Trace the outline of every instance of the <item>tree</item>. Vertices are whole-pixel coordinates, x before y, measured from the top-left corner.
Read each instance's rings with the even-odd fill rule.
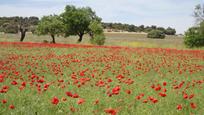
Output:
[[[1,17],[0,20],[0,25],[1,25],[0,27],[3,32],[8,33],[13,33],[15,34],[19,32],[21,33],[21,36],[20,41],[23,41],[25,37],[27,31],[30,31],[30,27],[33,27],[37,25],[39,21],[38,17],[21,17],[15,16],[17,17]]]
[[[128,28],[128,32],[135,32],[135,25],[129,25]]]
[[[165,30],[165,34],[168,35],[175,35],[176,34],[176,30],[170,27],[169,27]]]
[[[162,27],[158,27],[157,30],[159,30],[163,32],[164,34],[166,30],[164,30],[166,29]]]
[[[75,6],[67,5],[65,9],[65,12],[61,14],[66,31],[65,29],[65,36],[74,35],[78,35],[79,37],[78,42],[81,42],[83,38],[83,35],[89,33],[90,31],[89,26],[92,21],[95,20],[101,21],[102,20],[98,17],[96,15],[94,11],[92,11],[92,9],[88,7],[76,8]]]
[[[195,5],[197,6],[195,7],[193,16],[195,17],[197,24],[200,24],[203,20],[204,22],[204,4],[197,4],[199,5]]]
[[[196,20],[197,24],[195,27],[193,27],[189,28],[187,32],[185,32],[184,40],[184,44],[188,47],[200,47],[204,46],[204,4],[202,5],[200,4],[196,6],[194,10],[194,16]]]
[[[187,32],[185,33],[184,42],[186,46],[191,48],[194,47],[199,47],[204,46],[204,22],[201,22],[199,27],[195,27],[189,28]]]
[[[144,27],[145,29],[144,25],[140,25],[142,26],[139,26],[139,30],[140,32],[144,32]]]
[[[52,43],[56,43],[55,40],[55,36],[57,35],[61,35],[64,31],[64,26],[62,21],[61,20],[59,16],[55,15],[52,15],[48,16],[44,16],[40,21],[38,26],[37,27],[37,34],[40,35],[44,35],[49,34],[52,38]]]

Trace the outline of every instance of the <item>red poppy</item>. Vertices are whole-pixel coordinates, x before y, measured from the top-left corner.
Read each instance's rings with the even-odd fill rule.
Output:
[[[66,95],[70,97],[72,97],[74,95],[70,92],[66,92]]]
[[[105,109],[104,111],[109,114],[114,115],[118,114],[116,113],[118,112],[114,109]]]
[[[79,99],[77,102],[77,104],[81,104],[85,102],[85,100],[83,99]]]
[[[120,86],[116,86],[116,87],[112,89],[112,94],[116,94],[115,95],[119,94],[120,88]]]
[[[194,109],[197,107],[195,103],[190,103],[191,108]]]
[[[177,106],[177,110],[182,110],[182,105],[180,104],[178,105]]]
[[[12,81],[11,83],[12,85],[16,85],[19,84],[15,81]]]
[[[192,99],[194,96],[194,94],[191,94],[189,97],[189,99]]]
[[[158,94],[162,97],[166,97],[166,94],[161,92]]]
[[[163,82],[163,86],[166,86],[167,84],[167,82]]]
[[[3,104],[7,103],[7,100],[3,99],[2,102]]]
[[[11,109],[15,109],[15,106],[14,105],[10,105],[9,108]]]
[[[188,99],[188,95],[186,94],[184,94],[183,97],[184,99]]]
[[[52,100],[52,104],[57,105],[59,103],[59,99],[57,97],[53,97]]]
[[[73,94],[73,96],[71,97],[75,98],[79,98],[79,95],[77,94]]]

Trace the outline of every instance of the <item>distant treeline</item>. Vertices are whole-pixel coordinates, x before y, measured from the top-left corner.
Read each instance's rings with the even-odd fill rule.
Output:
[[[36,27],[39,21],[39,18],[37,17],[31,16],[33,17],[21,17],[15,16],[17,17],[0,17],[0,32],[11,33],[18,33],[19,31],[19,27],[22,26],[20,27],[26,26],[28,32],[29,31],[34,32],[35,30],[35,25]],[[104,23],[103,21],[103,28],[108,30],[109,31],[113,31],[117,32],[120,31],[137,32],[144,32],[148,33],[152,31],[153,30],[159,30],[166,34],[167,35],[174,35],[176,34],[176,30],[175,29],[170,27],[166,28],[162,27],[158,27],[154,25],[150,26],[146,26],[142,25],[138,26],[128,24],[116,23]]]
[[[148,33],[152,31],[153,30],[159,30],[163,33],[167,35],[174,35],[176,34],[176,30],[174,28],[168,27],[169,28],[158,27],[154,25],[150,26],[146,26],[142,25],[138,26],[128,24],[116,23],[103,23],[104,30],[105,29],[107,29],[109,31],[113,31],[117,32],[121,31],[136,32],[143,32]]]
[[[35,29],[35,25],[36,27],[39,21],[39,18],[37,17],[21,17],[15,16],[17,17],[0,17],[0,32],[10,33],[14,33],[15,34],[23,30],[26,31],[34,31]]]

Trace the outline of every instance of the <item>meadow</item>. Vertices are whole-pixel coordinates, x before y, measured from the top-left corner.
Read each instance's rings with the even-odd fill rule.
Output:
[[[42,44],[42,39],[51,40],[48,36],[40,37],[34,36],[26,38],[25,42],[31,40],[37,43],[18,43],[12,41],[18,41],[16,35],[7,35],[7,37],[0,38],[1,41],[8,41],[6,42],[0,42],[0,109],[0,114],[5,115],[92,115],[104,115],[108,114],[113,115],[202,115],[204,112],[204,60],[204,50],[189,50],[182,46],[182,38],[176,38],[173,40],[169,38],[162,40],[147,40],[147,38],[142,39],[141,37],[135,38],[135,34],[130,34],[118,37],[116,33],[107,34],[109,38],[104,46],[97,46],[89,45],[87,38],[80,44],[50,44],[46,43]],[[75,43],[71,41],[74,37],[63,39],[57,39],[57,43]],[[124,47],[114,46],[118,44],[129,47]],[[153,48],[155,47],[164,47],[162,48]],[[141,34],[140,36],[145,36]]]
[[[120,33],[109,32],[105,33],[107,39],[104,45],[107,46],[117,46],[136,47],[137,47],[158,48],[156,47],[165,48],[172,48],[183,49],[187,49],[183,43],[183,37],[181,36],[168,36],[164,39],[152,39],[145,37],[147,36],[146,34],[136,33]],[[41,43],[45,40],[47,41],[51,41],[51,37],[49,36],[39,36],[28,33],[25,39],[25,42],[34,42]],[[20,38],[20,35],[14,34],[0,34],[0,41],[15,42],[19,42]],[[62,37],[57,37],[56,40],[57,43],[72,44],[76,44],[77,42],[78,37],[76,36],[71,36],[66,38]],[[83,40],[80,44],[82,44],[91,45],[89,41],[90,37],[87,35],[86,34]],[[201,49],[200,47],[199,49]]]

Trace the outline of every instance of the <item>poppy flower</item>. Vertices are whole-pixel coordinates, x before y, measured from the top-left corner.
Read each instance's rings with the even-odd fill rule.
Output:
[[[190,103],[191,108],[194,109],[197,107],[195,103]]]
[[[11,109],[15,109],[15,106],[14,105],[10,105],[9,108]]]
[[[118,112],[114,109],[105,109],[104,111],[109,114],[114,115],[118,114],[116,113]]]
[[[77,102],[77,104],[81,104],[85,102],[85,100],[83,99],[79,99]]]
[[[188,99],[188,95],[186,94],[184,94],[183,97],[184,99]]]
[[[163,86],[166,86],[167,84],[167,82],[163,82]]]
[[[182,105],[180,104],[178,105],[177,106],[177,110],[182,110]]]
[[[189,99],[192,99],[194,96],[194,94],[191,94],[189,97]]]
[[[72,97],[74,95],[70,92],[66,92],[66,95],[70,97]]]
[[[3,104],[7,103],[7,100],[3,99],[2,102]]]
[[[19,84],[15,81],[12,81],[11,83],[12,85],[16,85]]]
[[[162,97],[166,97],[166,94],[161,92],[158,94]]]
[[[52,100],[52,104],[57,105],[59,103],[59,99],[57,97],[53,97]]]
[[[118,95],[120,90],[120,86],[116,86],[116,87],[112,89],[112,94]]]

